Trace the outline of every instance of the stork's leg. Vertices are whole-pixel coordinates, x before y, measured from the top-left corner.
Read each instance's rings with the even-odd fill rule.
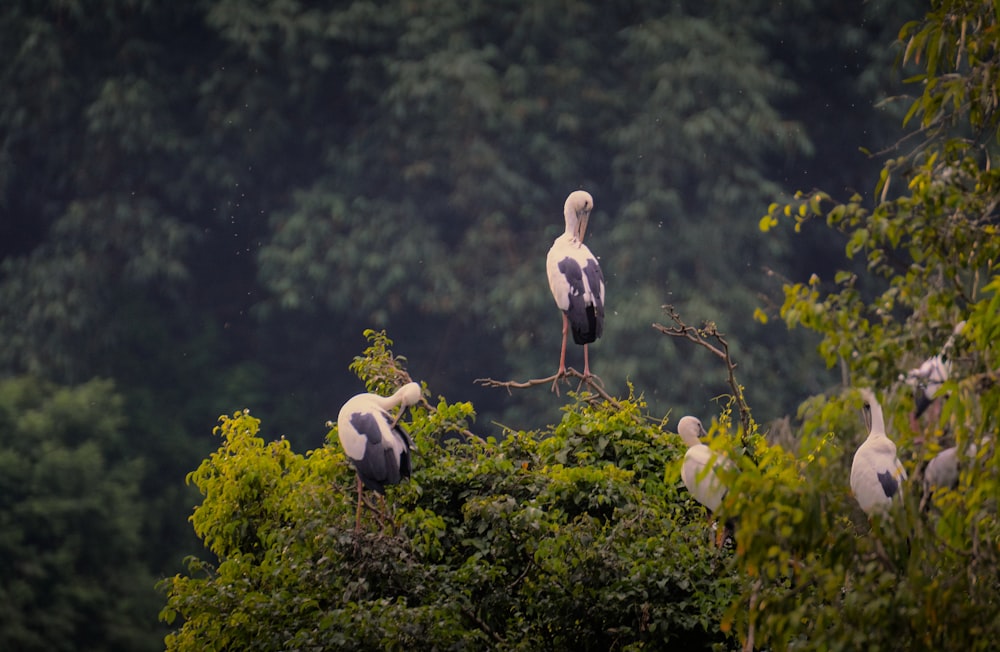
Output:
[[[569,327],[568,316],[563,312],[562,317],[563,322],[562,329],[562,339],[560,359],[559,368],[556,376],[561,377],[566,374],[566,367],[565,362],[567,342],[567,336]]]
[[[380,506],[379,515],[380,527],[383,532],[386,526],[386,516],[387,512],[386,501],[384,495],[380,494],[378,496]]]
[[[565,361],[567,341],[568,325],[568,319],[565,313],[563,313],[562,340],[559,367],[552,384],[551,391],[559,395],[558,383],[566,374],[566,370]]]
[[[355,534],[359,534],[363,500],[362,494],[363,488],[362,482],[360,476],[357,476],[357,495],[358,497],[356,513],[356,521]]]
[[[585,362],[584,369],[584,378],[590,378],[591,374],[589,367],[589,348],[587,344],[583,345],[584,358]]]

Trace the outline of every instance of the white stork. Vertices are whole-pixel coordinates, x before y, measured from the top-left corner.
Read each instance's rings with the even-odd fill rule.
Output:
[[[714,514],[720,505],[728,490],[717,473],[717,469],[733,468],[733,462],[721,453],[712,450],[699,439],[707,433],[700,420],[692,416],[685,416],[678,423],[678,433],[688,447],[681,469],[681,479],[691,495]],[[724,524],[723,531],[717,533],[716,544],[721,545],[725,538],[733,536],[734,526],[732,518]]]
[[[546,266],[550,289],[558,307],[563,313],[562,340],[558,378],[566,374],[565,359],[568,329],[572,331],[574,342],[584,348],[584,376],[590,376],[588,345],[601,336],[603,330],[605,286],[604,279],[597,259],[583,243],[589,217],[594,205],[592,196],[587,191],[577,190],[569,195],[564,206],[565,232],[555,240],[547,256]]]
[[[417,404],[421,397],[421,389],[418,383],[410,382],[388,397],[370,393],[358,394],[347,401],[340,410],[338,418],[338,434],[341,445],[356,470],[358,499],[356,518],[356,532],[360,529],[363,485],[383,498],[386,485],[397,484],[412,473],[410,451],[415,447],[411,438],[398,422],[404,408]],[[396,418],[392,418],[388,410],[400,405],[400,411]]]
[[[914,422],[912,425],[916,426],[915,422],[935,400],[938,390],[948,380],[951,370],[951,355],[954,345],[955,337],[961,333],[965,325],[965,321],[961,321],[954,328],[952,333],[938,354],[927,359],[918,367],[910,370],[906,375],[904,382],[914,388],[915,402]]]
[[[956,446],[952,446],[941,451],[930,461],[924,470],[923,479],[923,493],[920,507],[922,512],[925,509],[935,489],[940,488],[956,488],[959,478],[959,463]],[[975,446],[970,446],[974,453]]]
[[[722,454],[712,450],[699,439],[707,433],[700,420],[692,416],[684,416],[678,424],[678,433],[688,447],[681,470],[681,479],[693,497],[712,512],[717,510],[727,492],[727,488],[717,474],[716,469],[732,468],[732,462]]]
[[[877,511],[881,512],[887,509],[896,495],[902,501],[901,482],[907,478],[905,470],[896,455],[896,446],[886,435],[882,409],[871,390],[861,389],[863,401],[863,415],[869,435],[855,453],[851,470],[850,483],[853,494],[864,512],[870,516]]]

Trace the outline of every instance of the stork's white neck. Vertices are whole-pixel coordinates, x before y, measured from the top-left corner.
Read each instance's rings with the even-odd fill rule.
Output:
[[[869,401],[869,407],[871,419],[869,437],[886,437],[884,419],[882,409],[879,403],[875,400]]]
[[[374,394],[372,394],[372,400],[382,409],[387,410],[400,405],[411,406],[417,403],[420,399],[421,394],[420,385],[414,381],[403,386],[390,396],[386,397]]]

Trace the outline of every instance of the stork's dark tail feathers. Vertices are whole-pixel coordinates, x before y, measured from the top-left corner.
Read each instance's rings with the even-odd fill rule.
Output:
[[[585,310],[581,311],[567,311],[574,342],[578,345],[582,345],[592,343],[600,336],[603,329],[603,320],[598,316],[594,306],[586,306]]]

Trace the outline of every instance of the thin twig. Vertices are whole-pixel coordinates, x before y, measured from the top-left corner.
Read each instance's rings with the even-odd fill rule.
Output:
[[[577,388],[577,391],[585,385],[599,397],[609,403],[617,409],[622,409],[620,403],[604,390],[602,382],[599,377],[592,375],[586,375],[569,366],[563,375],[555,374],[545,378],[532,379],[525,381],[500,381],[489,378],[478,378],[474,382],[485,387],[506,388],[510,394],[512,389],[522,389],[551,383],[554,391],[558,394],[558,382],[564,379],[577,378],[581,381]],[[587,398],[590,402],[595,402],[596,398]]]
[[[463,605],[460,608],[463,614],[471,620],[485,633],[495,640],[498,644],[505,644],[506,642],[504,638],[494,630],[484,621],[470,608]]]

